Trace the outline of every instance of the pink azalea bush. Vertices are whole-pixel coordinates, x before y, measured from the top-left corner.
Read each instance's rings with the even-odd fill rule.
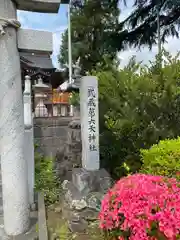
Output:
[[[123,178],[117,182],[113,188],[106,194],[102,202],[100,214],[100,227],[110,239],[117,240],[175,240],[180,239],[180,186],[176,179],[173,178],[169,179],[161,176],[156,176],[140,174],[134,174],[134,175]]]

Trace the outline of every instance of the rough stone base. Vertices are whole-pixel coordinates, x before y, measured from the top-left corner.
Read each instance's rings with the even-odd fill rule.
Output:
[[[81,167],[82,166],[81,161],[81,154],[82,150],[81,141],[80,118],[76,118],[71,121],[68,126],[67,135],[67,141],[65,145],[62,149],[57,152],[56,157],[55,166],[54,166],[56,173],[57,176],[61,181],[67,179],[71,181],[72,176],[72,172],[71,174],[73,168]]]
[[[101,169],[96,171],[88,171],[82,168],[74,168],[72,172],[72,182],[75,187],[79,190],[81,194],[86,195],[91,192],[97,192],[106,193],[109,188],[111,187],[112,181],[109,174],[108,173],[105,169]]]
[[[64,192],[64,196],[62,212],[64,217],[68,220],[69,225],[69,229],[73,232],[84,232],[87,228],[89,222],[96,221],[98,220],[98,216],[100,209],[101,205],[101,201],[105,194],[112,185],[113,184],[112,180],[110,176],[106,170],[102,169],[95,171],[88,171],[82,168],[74,168],[72,171],[72,181],[65,180],[62,185]]]

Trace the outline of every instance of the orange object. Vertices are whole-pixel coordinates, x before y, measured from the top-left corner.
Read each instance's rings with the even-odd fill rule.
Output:
[[[65,92],[63,93],[58,92],[57,89],[53,89],[53,93],[52,102],[53,104],[60,103],[64,103],[68,104],[69,102],[70,93]]]

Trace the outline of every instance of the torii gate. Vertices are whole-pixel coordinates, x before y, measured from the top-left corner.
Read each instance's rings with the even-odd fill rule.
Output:
[[[27,168],[24,153],[24,124],[21,80],[20,59],[18,50],[42,51],[51,52],[52,50],[52,34],[47,32],[30,30],[19,29],[21,25],[19,21],[17,21],[17,9],[31,11],[50,13],[57,13],[59,8],[60,3],[68,3],[68,0],[0,0],[0,139],[1,167],[2,175],[3,197],[4,223],[4,228],[7,235],[15,236],[23,233],[27,231],[29,227],[29,206],[28,191]]]

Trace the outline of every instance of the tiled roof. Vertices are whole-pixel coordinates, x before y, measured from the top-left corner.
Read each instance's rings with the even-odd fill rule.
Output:
[[[55,68],[52,63],[52,61],[49,55],[32,53],[24,52],[19,52],[21,61],[21,63],[25,64],[27,67],[43,69],[55,69]]]

